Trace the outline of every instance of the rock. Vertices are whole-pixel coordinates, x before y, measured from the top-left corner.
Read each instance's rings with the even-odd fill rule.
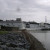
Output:
[[[3,50],[3,48],[0,48],[0,50]]]
[[[30,44],[27,42],[27,39],[20,32],[17,32],[17,33],[10,33],[5,35],[0,35],[0,45],[3,50],[22,50],[23,49],[23,50],[28,50],[29,47],[28,46],[30,46]],[[28,44],[28,45],[27,44]],[[27,46],[27,47],[26,47]]]
[[[27,32],[26,31],[24,32],[18,32],[14,33],[16,32],[13,33],[13,32],[6,34],[0,35],[0,50],[46,50],[41,43],[42,42],[40,42],[33,36]]]

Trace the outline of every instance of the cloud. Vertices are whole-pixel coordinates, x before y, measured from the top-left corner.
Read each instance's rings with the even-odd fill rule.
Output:
[[[32,20],[39,22],[44,22],[45,20],[44,19],[46,15],[49,22],[50,14],[50,0],[0,0],[0,18],[3,19],[3,18],[6,19],[14,19],[18,17],[21,17],[24,21],[26,17],[27,22],[29,20],[30,20],[34,21]],[[29,18],[29,19],[28,20],[28,18]],[[42,21],[42,19],[43,19],[43,20]]]
[[[36,0],[39,5],[48,6],[50,6],[50,0]]]

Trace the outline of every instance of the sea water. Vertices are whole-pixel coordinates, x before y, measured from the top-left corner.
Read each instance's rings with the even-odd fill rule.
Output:
[[[46,49],[46,50],[50,50],[50,31],[42,31],[38,30],[40,31],[30,31],[31,34],[41,42]]]

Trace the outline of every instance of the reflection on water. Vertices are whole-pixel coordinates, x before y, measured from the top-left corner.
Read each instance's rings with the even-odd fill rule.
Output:
[[[42,43],[47,50],[50,50],[50,31],[30,31],[31,34],[41,42],[42,42]]]

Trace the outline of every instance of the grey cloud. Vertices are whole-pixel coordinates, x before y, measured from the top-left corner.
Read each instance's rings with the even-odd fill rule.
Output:
[[[45,15],[46,16],[48,16],[48,21],[50,17],[50,6],[48,6],[41,4],[38,3],[38,0],[0,0],[0,18],[3,19],[3,18],[6,19],[14,19],[18,17],[21,17],[24,21],[26,17],[27,22],[29,20],[31,20],[34,21],[32,20],[39,22],[44,22]],[[19,12],[17,11],[19,7],[20,11]],[[28,19],[28,18],[29,18],[30,19]],[[41,20],[42,19],[44,20]]]

